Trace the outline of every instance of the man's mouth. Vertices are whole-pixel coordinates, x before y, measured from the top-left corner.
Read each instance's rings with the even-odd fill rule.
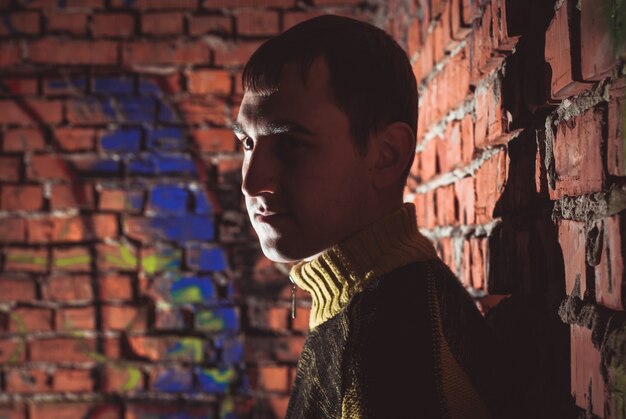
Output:
[[[266,210],[264,211],[255,213],[254,217],[257,221],[270,224],[277,221],[284,219],[288,216],[288,212],[282,211],[276,211]]]

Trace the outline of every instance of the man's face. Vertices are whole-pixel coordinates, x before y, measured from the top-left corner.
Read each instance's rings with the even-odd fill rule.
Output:
[[[313,63],[304,84],[298,67],[294,64],[285,64],[277,91],[264,95],[246,92],[234,129],[243,144],[245,152],[242,169],[243,181],[242,187],[250,220],[259,238],[264,254],[270,259],[280,262],[292,262],[312,256],[333,245],[357,231],[367,223],[367,207],[373,195],[369,175],[372,162],[368,154],[361,156],[355,150],[350,133],[348,117],[331,100],[328,69],[324,59],[318,58]]]

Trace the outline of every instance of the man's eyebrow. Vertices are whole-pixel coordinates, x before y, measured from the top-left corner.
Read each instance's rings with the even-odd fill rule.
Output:
[[[259,132],[259,135],[265,136],[289,133],[297,133],[307,135],[315,135],[315,133],[305,126],[296,122],[288,120],[279,120],[275,121],[271,121],[265,124]],[[240,123],[236,122],[233,122],[231,127],[234,133],[247,136],[247,134]]]

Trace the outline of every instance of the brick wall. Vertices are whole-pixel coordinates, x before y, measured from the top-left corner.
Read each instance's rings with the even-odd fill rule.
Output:
[[[521,403],[519,417],[574,417],[581,411],[607,418],[624,416],[624,225],[626,203],[624,149],[624,9],[617,1],[425,0],[408,1],[295,0],[0,0],[0,376],[0,417],[37,419],[74,417],[117,418],[191,417],[282,417],[307,326],[308,301],[302,294],[297,319],[289,319],[290,287],[283,270],[262,257],[243,208],[239,190],[241,154],[229,128],[241,98],[240,71],[248,56],[263,40],[307,18],[326,12],[354,16],[386,28],[407,49],[421,88],[417,154],[405,197],[417,204],[420,226],[475,298],[499,334],[508,374],[516,378],[510,402]]]

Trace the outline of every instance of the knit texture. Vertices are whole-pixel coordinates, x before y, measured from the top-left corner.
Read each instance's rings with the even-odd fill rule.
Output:
[[[378,221],[344,242],[332,247],[313,260],[295,265],[290,274],[295,283],[311,293],[313,302],[311,328],[301,355],[287,413],[287,418],[373,418],[396,417],[453,418],[489,418],[487,406],[490,397],[489,330],[470,297],[450,271],[437,257],[433,246],[417,230],[413,205],[407,203],[399,210]]]

